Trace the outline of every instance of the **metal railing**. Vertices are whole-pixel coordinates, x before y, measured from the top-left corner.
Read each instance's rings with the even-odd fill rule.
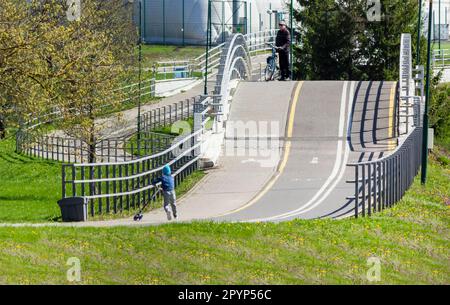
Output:
[[[163,79],[166,80],[180,78],[174,76],[179,76],[182,78],[197,77],[196,73],[201,74],[202,78],[205,74],[206,68],[206,53],[205,53],[192,60],[180,61],[158,62],[154,69],[154,75],[164,75]],[[259,52],[269,51],[270,49],[266,44],[274,41],[278,30],[268,30],[260,32],[251,33],[244,35],[249,54],[252,56]],[[208,52],[209,57],[208,60],[208,74],[213,75],[218,72],[222,55],[226,42],[225,42],[212,48]]]
[[[401,199],[412,183],[419,170],[421,161],[422,127],[417,127],[409,135],[403,144],[396,149],[391,155],[375,161],[354,163],[346,165],[354,168],[355,181],[348,181],[355,184],[354,196],[349,199],[354,199],[354,216],[358,218],[358,215],[369,216],[386,208],[390,207]]]
[[[193,117],[193,111],[194,107],[193,105],[201,99],[200,95],[192,98],[169,105],[163,106],[146,112],[141,115],[138,119],[140,122],[141,129],[145,131],[150,131],[154,130],[159,127],[163,127],[171,125],[177,121],[181,121],[186,120]]]
[[[278,31],[279,30],[272,29],[274,30],[269,30],[261,32],[253,33],[251,33],[244,35],[247,45],[248,45],[248,49],[251,55],[258,52],[267,51],[271,51],[271,47],[270,47],[266,44],[270,43],[274,43],[275,42],[275,38]]]
[[[40,126],[57,122],[62,119],[61,111],[55,108],[46,113],[35,116],[30,114],[16,134],[16,152],[24,154],[33,157],[63,162],[83,162],[88,159],[87,157],[89,149],[87,144],[81,140],[66,136],[61,136],[42,134],[38,130]],[[120,138],[110,138],[101,140],[95,145],[102,148],[96,149],[96,153],[101,160],[109,160],[113,158],[116,160],[125,160],[130,157],[122,148],[126,144],[127,138],[131,137],[132,133],[128,135]],[[139,83],[134,83],[115,90],[116,91],[122,91],[123,95],[128,97],[120,101],[121,106],[139,98]],[[141,97],[155,97],[155,80],[154,78],[141,81]],[[112,107],[107,104],[104,108]]]
[[[174,136],[145,131],[141,131],[141,138],[139,146],[134,137],[137,132],[121,137],[104,139],[95,144],[95,153],[96,162],[117,162],[131,160],[135,159],[142,155],[149,155],[167,148],[173,140]],[[89,162],[90,150],[89,145],[85,142],[81,140],[68,137],[63,137],[43,135],[35,135],[28,133],[23,133],[17,137],[20,138],[22,154],[32,157],[65,163],[78,162]],[[22,137],[30,137],[28,140]]]
[[[129,85],[128,85],[118,89],[115,90],[117,91],[121,91],[128,97],[121,101],[120,100],[120,104],[122,104],[133,100],[137,100],[139,97],[139,83],[134,83]],[[151,97],[151,98],[155,97],[156,93],[156,82],[155,78],[149,78],[151,79],[142,80],[141,83],[141,97]]]
[[[173,136],[155,133],[152,131],[172,124],[177,121],[182,120],[187,120],[193,117],[193,105],[201,97],[196,97],[187,100],[157,108],[142,114],[140,118],[142,127],[141,134],[141,140],[139,144],[135,140],[136,131],[123,136],[103,139],[95,143],[95,154],[97,162],[115,162],[131,160],[143,155],[149,155],[167,147],[173,140]],[[79,163],[88,162],[90,149],[88,144],[84,141],[66,136],[62,136],[44,135],[36,133],[29,129],[22,129],[16,135],[16,140],[17,150],[26,155],[33,157],[62,162],[81,162]],[[39,121],[34,121],[34,126],[38,126],[45,123],[36,123]]]
[[[411,34],[402,34],[401,41],[399,81],[398,86],[398,100],[396,104],[398,116],[397,123],[399,131],[399,146],[390,154],[378,160],[346,164],[354,170],[354,180],[346,182],[354,184],[354,196],[347,198],[354,200],[354,216],[369,216],[391,206],[400,200],[411,185],[420,168],[421,160],[422,134],[421,117],[423,98],[423,67],[412,68]]]
[[[178,79],[191,78],[195,76],[195,65],[189,59],[184,61],[170,61],[158,62],[153,68],[153,76],[160,80],[167,80]]]
[[[171,166],[175,180],[175,187],[198,168],[198,164],[201,154],[202,136],[205,131],[205,125],[210,118],[206,116],[205,108],[203,108],[201,119],[201,128],[188,135],[181,135],[173,139],[171,145],[163,151],[126,162],[117,162],[74,164],[64,164],[62,170],[62,190],[63,198],[80,196],[88,199],[90,216],[112,212],[117,213],[127,210],[140,208],[151,200],[158,200],[158,196],[154,197],[155,187],[152,181],[161,175],[162,169],[166,164]],[[210,98],[204,98],[201,100],[197,99],[195,104],[207,105]]]
[[[120,162],[73,164],[63,164],[62,169],[62,198],[82,196],[88,200],[90,216],[112,212],[116,213],[127,210],[140,208],[151,199],[154,194],[155,188],[152,181],[161,175],[163,167],[167,164],[173,168],[176,186],[197,168],[197,162],[200,157],[194,153],[201,144],[198,139],[203,130],[199,131],[181,139],[164,151],[142,158],[125,162]]]
[[[433,68],[446,68],[450,67],[450,49],[436,49],[438,50],[433,50],[432,57],[432,62]]]

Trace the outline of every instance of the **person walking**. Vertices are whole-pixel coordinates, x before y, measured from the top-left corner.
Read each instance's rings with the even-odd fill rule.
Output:
[[[277,52],[279,55],[279,60],[281,77],[278,80],[282,81],[289,79],[291,74],[289,62],[289,52],[290,48],[291,36],[286,24],[285,21],[279,21],[279,30],[276,37],[276,42]]]
[[[161,183],[162,190],[164,203],[164,210],[166,211],[167,217],[170,222],[173,214],[174,219],[176,220],[178,216],[177,213],[176,198],[176,194],[174,188],[174,179],[171,175],[171,170],[169,165],[165,165],[162,171],[162,177],[153,180],[153,184]]]

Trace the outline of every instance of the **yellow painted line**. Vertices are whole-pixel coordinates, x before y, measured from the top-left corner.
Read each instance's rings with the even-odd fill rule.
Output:
[[[394,130],[393,118],[394,119],[395,96],[397,84],[395,83],[394,83],[391,89],[390,95],[389,116],[389,120],[388,139],[389,137],[388,146],[388,150],[392,150],[396,148],[396,142],[393,138]]]
[[[294,124],[295,120],[295,114],[298,101],[302,86],[303,86],[303,81],[300,81],[297,85],[290,109],[289,114],[286,137],[287,135],[287,140],[285,144],[285,150],[282,161],[279,165],[277,172],[272,178],[258,194],[245,205],[239,208],[229,212],[217,216],[215,217],[220,217],[236,213],[245,209],[253,205],[263,197],[273,186],[284,171],[288,161],[291,148],[291,142],[290,138],[292,137]]]

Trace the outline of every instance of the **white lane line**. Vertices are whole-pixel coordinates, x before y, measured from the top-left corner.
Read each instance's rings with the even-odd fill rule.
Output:
[[[302,210],[297,213],[290,215],[290,217],[294,217],[305,213],[310,211],[321,204],[330,194],[335,188],[337,185],[342,179],[345,173],[346,169],[346,165],[348,162],[350,151],[350,146],[348,141],[346,141],[346,145],[344,155],[344,161],[341,166],[338,178],[334,181],[331,187],[323,194],[321,198],[308,208]],[[348,106],[351,107],[351,104],[353,97],[352,93],[354,92],[354,82],[351,83],[350,92],[350,96],[348,102]],[[348,115],[348,125],[350,125],[351,114],[349,110]],[[347,108],[350,109],[352,108]]]
[[[310,163],[311,164],[318,164],[319,163],[318,158],[319,157],[314,157]]]
[[[299,208],[295,210],[278,215],[273,216],[264,218],[249,220],[244,222],[259,222],[276,220],[277,219],[289,217],[291,215],[299,212],[307,208],[314,203],[332,182],[339,173],[341,166],[342,156],[343,142],[341,139],[337,144],[337,148],[336,157],[333,170],[328,178],[316,194],[305,204]],[[346,80],[343,85],[341,100],[340,115],[339,124],[339,128],[343,128],[346,119],[345,106],[347,98],[347,91],[348,83]],[[342,138],[343,131],[339,130],[338,135]]]

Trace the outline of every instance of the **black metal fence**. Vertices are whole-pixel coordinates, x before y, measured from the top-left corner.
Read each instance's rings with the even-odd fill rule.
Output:
[[[175,136],[149,132],[141,132],[141,138],[139,143],[137,142],[136,133],[119,138],[111,138],[99,141],[95,146],[95,152],[96,162],[116,162],[132,160],[144,156],[159,152],[170,146]],[[83,141],[71,138],[41,135],[34,135],[31,133],[21,133],[15,137],[21,148],[21,153],[31,157],[57,161],[65,163],[77,162],[82,163],[89,161],[89,146]]]
[[[416,127],[409,135],[401,145],[396,149],[394,153],[381,159],[373,161],[350,164],[348,166],[353,167],[355,180],[349,182],[354,183],[355,189],[354,194],[354,217],[370,215],[390,207],[400,200],[411,185],[420,167],[421,161],[422,131],[422,127]]]
[[[201,130],[178,141],[170,147],[163,151],[150,156],[125,162],[80,164],[65,164],[62,168],[62,192],[63,198],[81,196],[89,199],[89,212],[91,216],[107,213],[119,213],[125,210],[141,208],[146,203],[159,198],[152,198],[155,191],[153,180],[161,175],[162,169],[166,164],[170,165],[174,173],[176,187],[187,176],[197,169],[199,157],[197,153],[201,144],[198,139],[203,130]]]
[[[201,100],[201,96],[197,96],[192,98],[169,105],[164,106],[156,109],[151,110],[142,114],[139,119],[142,130],[149,131],[154,130],[161,127],[169,126],[177,121],[187,120],[193,117],[194,104],[199,102]]]
[[[118,138],[110,138],[99,141],[95,146],[95,154],[97,162],[117,162],[130,160],[149,155],[160,151],[170,146],[174,136],[155,133],[151,131],[164,127],[169,126],[175,122],[181,120],[187,120],[193,117],[193,105],[200,100],[200,96],[157,108],[142,114],[140,118],[141,122],[141,134],[139,144],[136,137],[137,132],[132,133]],[[42,135],[34,129],[48,122],[52,122],[48,119],[55,119],[55,115],[34,118],[31,127],[20,129],[16,135],[16,151],[27,155],[33,157],[62,162],[77,162],[79,163],[88,162],[89,158],[89,145],[85,142],[81,140],[68,137],[48,135]]]

